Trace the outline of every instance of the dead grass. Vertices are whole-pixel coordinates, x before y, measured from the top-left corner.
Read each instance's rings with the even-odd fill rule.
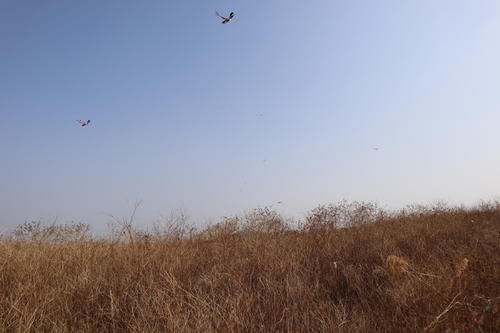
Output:
[[[423,332],[493,332],[500,324],[500,203],[490,203],[471,209],[443,207],[415,207],[395,213],[384,212],[372,204],[344,203],[314,209],[298,229],[291,229],[281,217],[270,209],[257,210],[242,217],[227,218],[219,224],[197,231],[178,220],[164,229],[158,228],[151,234],[134,230],[131,221],[122,225],[124,233],[100,239],[90,237],[85,226],[25,226],[18,228],[15,234],[0,241],[0,331],[5,332],[156,332]]]

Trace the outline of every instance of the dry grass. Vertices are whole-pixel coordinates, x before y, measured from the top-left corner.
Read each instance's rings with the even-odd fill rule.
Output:
[[[374,204],[343,203],[315,208],[297,230],[292,230],[278,214],[268,209],[257,210],[246,216],[229,218],[214,226],[198,231],[186,227],[184,219],[176,220],[165,229],[157,228],[154,234],[137,232],[125,220],[121,226],[125,237],[120,238],[120,230],[108,239],[91,238],[84,225],[43,227],[34,223],[19,227],[15,235],[0,240],[0,332],[117,332],[121,331],[146,332],[415,332],[493,332],[500,324],[500,203],[484,204],[474,209],[438,207],[416,207],[395,213],[383,212]]]

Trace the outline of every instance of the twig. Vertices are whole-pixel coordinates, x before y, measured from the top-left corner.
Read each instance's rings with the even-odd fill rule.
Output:
[[[430,328],[440,321],[442,316],[443,316],[452,309],[455,305],[459,303],[460,302],[455,302],[456,298],[462,293],[460,291],[452,300],[444,310],[424,329],[424,332],[428,331]]]

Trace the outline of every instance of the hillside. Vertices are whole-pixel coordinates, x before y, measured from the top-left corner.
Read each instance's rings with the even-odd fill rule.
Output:
[[[3,236],[0,245],[0,332],[67,332],[155,332],[440,332],[493,332],[495,327],[500,327],[500,203],[486,203],[473,208],[437,206],[408,208],[397,212],[385,212],[372,204],[344,203],[319,207],[293,229],[275,212],[269,209],[260,209],[241,217],[230,218],[203,230],[192,230],[181,221],[171,220],[165,228],[149,233],[134,230],[132,221],[120,223],[122,234],[116,233],[106,239],[89,236],[85,225],[43,227],[39,223],[20,226],[15,234]]]

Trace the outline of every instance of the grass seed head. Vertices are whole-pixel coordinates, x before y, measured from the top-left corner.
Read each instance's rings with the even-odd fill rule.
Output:
[[[467,269],[469,261],[467,258],[465,258],[463,259],[455,265],[455,269],[456,277],[459,278],[460,278],[466,269]]]

